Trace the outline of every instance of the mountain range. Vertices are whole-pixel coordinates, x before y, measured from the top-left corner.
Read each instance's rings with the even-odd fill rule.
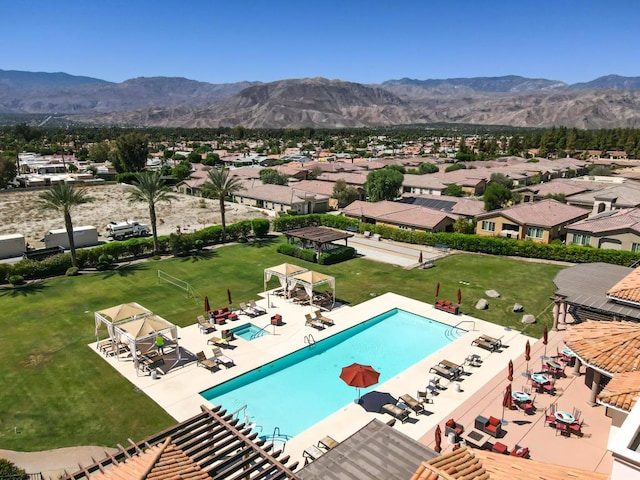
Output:
[[[0,114],[47,114],[65,118],[70,122],[92,125],[210,127],[243,125],[248,128],[357,127],[431,123],[440,122],[528,127],[549,127],[555,125],[580,128],[640,127],[640,77],[605,76],[588,82],[569,85],[560,81],[510,76],[417,80],[404,78],[371,85],[319,78],[281,80],[269,83],[245,82],[214,84],[175,77],[143,77],[115,83],[94,78],[57,73],[29,72],[0,70]]]

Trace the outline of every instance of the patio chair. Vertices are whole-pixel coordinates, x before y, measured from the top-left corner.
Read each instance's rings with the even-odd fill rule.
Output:
[[[324,316],[321,311],[320,309],[314,311],[314,317],[319,320],[324,324],[329,325],[334,325],[334,324],[333,320],[329,318]]]
[[[561,436],[570,436],[569,425],[565,423],[561,422],[556,422],[555,424],[556,432],[556,436],[559,432]]]
[[[551,426],[555,426],[556,422],[555,412],[556,410],[556,405],[557,404],[553,403],[549,405],[549,407],[545,409],[545,425],[548,424]]]
[[[234,361],[229,357],[224,354],[220,348],[221,347],[213,347],[212,350],[214,357],[214,358],[216,362],[224,365],[227,369],[232,366],[235,365]]]
[[[216,330],[215,325],[208,321],[207,321],[203,315],[198,315],[197,318],[198,322],[198,326],[202,334],[203,333],[209,333],[207,332],[212,331]]]
[[[393,404],[386,404],[382,406],[382,412],[387,413],[399,420],[403,423],[408,420],[410,414],[408,409],[403,409]]]
[[[555,394],[556,389],[555,384],[555,379],[551,381],[542,385],[541,386],[542,391],[551,394]]]
[[[453,433],[455,437],[456,441],[457,441],[460,435],[464,432],[464,428],[462,424],[458,423],[451,417],[445,424],[445,436],[447,436],[451,433]]]
[[[481,336],[477,338],[471,342],[471,345],[480,347],[481,348],[488,350],[492,352],[496,351],[498,349],[497,345],[488,341]]]
[[[217,362],[213,360],[208,359],[202,350],[196,354],[197,362],[197,366],[202,366],[208,369],[212,372],[217,368]]]
[[[581,414],[581,410],[575,407],[574,406],[572,414],[575,420],[575,422],[578,422],[580,420]]]
[[[318,447],[326,449],[327,451],[332,449],[338,446],[339,442],[334,439],[330,436],[325,436],[324,438],[318,441]]]
[[[582,430],[581,430],[584,420],[580,420],[582,421],[577,421],[573,423],[568,426],[569,430],[570,431],[580,436],[582,436]]]
[[[522,447],[517,444],[516,444],[514,448],[511,452],[510,454],[511,456],[515,456],[523,458],[529,458],[529,448],[527,447]]]
[[[423,403],[417,400],[409,394],[405,394],[399,397],[407,406],[417,414],[426,413],[426,410]]]
[[[262,315],[267,313],[266,309],[263,308],[258,306],[253,299],[248,302],[248,306],[258,313],[258,315]]]
[[[434,403],[433,396],[433,392],[432,392],[428,390],[422,391],[418,390],[417,393],[417,399],[425,404],[430,403]]]
[[[306,318],[305,326],[310,326],[312,327],[320,330],[325,328],[324,324],[318,319],[317,318],[313,318],[312,319],[311,314],[305,314],[305,320]]]
[[[534,404],[535,398],[535,394],[529,401],[523,402],[520,406],[520,407],[524,412],[528,414],[532,414],[534,413],[536,409]]]

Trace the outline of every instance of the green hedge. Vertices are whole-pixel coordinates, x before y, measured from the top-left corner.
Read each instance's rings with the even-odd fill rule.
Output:
[[[261,218],[257,218],[252,220],[252,229],[255,236],[259,238],[263,238],[267,236],[268,232],[269,232],[270,224],[269,220]]]
[[[322,265],[328,265],[338,263],[355,257],[356,251],[354,247],[343,246],[345,247],[340,247],[327,252],[322,253],[318,258],[318,263]]]
[[[282,244],[277,247],[277,251],[280,253],[304,260],[308,262],[317,263],[315,251],[308,249],[302,249],[296,246],[289,244]]]
[[[279,232],[294,229],[315,226],[324,226],[338,229],[345,230],[349,227],[353,228],[357,227],[360,222],[357,220],[342,216],[326,214],[312,214],[308,215],[283,216],[278,218],[273,221],[273,230]]]

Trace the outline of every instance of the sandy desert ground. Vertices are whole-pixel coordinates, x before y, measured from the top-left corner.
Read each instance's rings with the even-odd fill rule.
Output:
[[[20,233],[24,235],[26,241],[34,248],[44,248],[43,237],[49,230],[64,228],[64,220],[59,212],[42,209],[38,191],[15,190],[0,193],[0,235]],[[149,224],[148,208],[145,203],[129,202],[127,192],[131,187],[124,184],[89,186],[87,192],[94,201],[75,207],[71,214],[74,226],[96,226],[101,241],[108,241],[106,234],[106,226],[111,221],[137,220],[141,223]],[[220,223],[219,200],[212,200],[175,193],[176,199],[169,203],[158,203],[156,208],[158,220],[158,234],[163,235],[176,232],[179,227],[182,232],[189,232]],[[265,216],[265,212],[242,205],[227,203],[226,220],[228,224],[241,220]]]

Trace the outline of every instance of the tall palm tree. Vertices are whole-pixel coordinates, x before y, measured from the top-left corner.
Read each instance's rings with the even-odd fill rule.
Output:
[[[72,266],[77,267],[77,260],[73,235],[73,228],[71,216],[71,211],[75,206],[93,201],[87,194],[86,188],[75,188],[73,184],[69,183],[61,183],[54,186],[39,195],[40,199],[44,201],[42,208],[50,210],[54,210],[62,212],[64,217],[65,227],[67,232],[71,256]]]
[[[148,205],[153,238],[153,251],[154,255],[158,253],[157,224],[156,207],[156,203],[161,202],[169,202],[176,198],[165,184],[160,171],[142,172],[137,174],[134,183],[134,190],[130,192],[128,197],[131,202],[137,201],[144,202]]]
[[[229,196],[238,191],[242,188],[242,183],[240,179],[229,175],[229,170],[224,168],[214,168],[208,172],[208,182],[204,183],[202,187],[203,194],[208,197],[219,199],[219,203],[221,216],[222,232],[223,242],[226,238],[225,203],[225,197]]]

